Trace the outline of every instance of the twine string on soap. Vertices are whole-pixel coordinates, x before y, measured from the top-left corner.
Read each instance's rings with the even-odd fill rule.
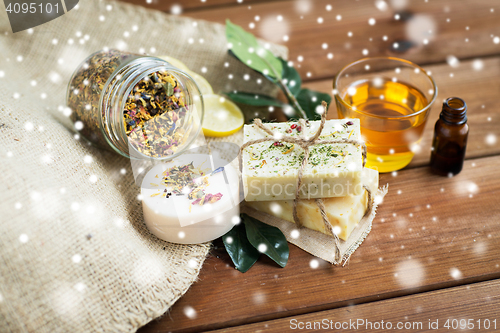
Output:
[[[366,163],[367,153],[367,149],[364,142],[344,138],[333,140],[320,140],[319,138],[323,130],[326,121],[327,111],[327,105],[324,101],[320,104],[323,106],[324,112],[322,113],[319,127],[315,134],[309,138],[305,137],[305,130],[299,131],[299,137],[295,137],[273,133],[270,129],[265,126],[259,118],[254,119],[254,125],[269,135],[269,137],[252,140],[245,143],[240,147],[239,161],[242,165],[242,153],[248,146],[264,142],[275,141],[281,141],[299,145],[304,151],[304,156],[298,170],[297,184],[293,208],[293,218],[298,228],[302,228],[303,224],[298,216],[297,209],[298,203],[300,199],[300,190],[303,178],[303,173],[308,162],[310,152],[308,147],[321,144],[351,144],[361,146],[363,159],[362,163],[364,168]],[[326,230],[334,237],[335,245],[335,261],[340,262],[340,240],[337,234],[333,232],[333,228],[328,218],[324,204],[322,199],[314,199],[319,209]],[[371,212],[372,202],[372,194],[370,189],[365,185],[362,187],[367,191],[368,197],[368,203],[366,212]],[[299,126],[304,130],[307,124],[306,119],[299,119]]]

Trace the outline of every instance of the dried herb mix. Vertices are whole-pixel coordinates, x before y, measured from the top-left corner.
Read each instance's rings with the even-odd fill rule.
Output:
[[[101,131],[100,112],[100,97],[105,84],[117,67],[135,56],[112,50],[108,52],[102,52],[96,53],[89,57],[85,63],[79,67],[73,76],[69,84],[67,99],[68,106],[72,111],[70,118],[74,123],[80,122],[84,125],[79,131],[85,137],[91,141],[101,146],[106,147],[107,143]]]
[[[209,178],[203,170],[195,168],[192,163],[186,165],[173,167],[163,172],[163,178],[162,180],[164,185],[172,189],[172,193],[176,195],[187,195],[189,200],[193,200],[190,204],[197,205],[203,205],[209,203],[213,203],[221,199],[223,195],[222,193],[211,194],[204,191],[209,184]],[[220,167],[209,174],[209,176],[213,175],[224,170],[224,168]],[[165,197],[167,198],[172,194],[168,192]]]
[[[124,125],[131,144],[140,152],[146,155],[154,157],[160,156],[171,155],[176,151],[183,138],[182,120],[185,119],[187,108],[185,104],[185,94],[174,76],[170,75],[166,72],[156,72],[151,74],[138,82],[128,97],[123,115],[124,119]]]
[[[112,96],[122,86],[125,76],[130,74],[131,63],[142,56],[135,55],[114,50],[92,54],[80,67],[74,74],[69,85],[67,98],[68,106],[72,109],[71,119],[75,125],[80,122],[79,126],[75,126],[85,138],[103,147],[109,147],[109,140],[120,136],[115,133],[109,133],[112,127],[106,124],[113,121],[107,108],[115,108],[119,104],[121,109],[110,112],[118,112],[123,115],[123,124],[123,128],[116,130],[125,132],[128,143],[140,153],[149,157],[164,157],[174,154],[185,141],[184,123],[188,110],[186,103],[186,92],[176,77],[167,71],[159,71],[144,75],[131,90],[124,103],[115,104],[111,103]],[[107,82],[107,89],[103,91]]]

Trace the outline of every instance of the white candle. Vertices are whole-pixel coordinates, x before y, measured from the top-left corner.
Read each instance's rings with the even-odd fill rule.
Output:
[[[213,160],[210,155],[196,154],[185,154],[168,163],[156,165],[146,175],[142,183],[141,189],[144,220],[149,230],[159,238],[174,243],[189,244],[202,243],[218,238],[231,229],[239,217],[239,184],[238,175],[235,169],[229,165],[225,165],[223,171],[211,174],[214,169]],[[164,172],[174,167],[189,165],[191,162],[196,170],[203,170],[203,176],[196,178],[197,182],[209,182],[203,186],[204,195],[222,193],[220,200],[213,202],[207,202],[202,205],[195,202],[196,198],[188,199],[188,193],[192,190],[187,187],[184,188],[184,195],[176,195],[173,191],[173,187],[164,185]],[[167,193],[172,193],[167,199]]]

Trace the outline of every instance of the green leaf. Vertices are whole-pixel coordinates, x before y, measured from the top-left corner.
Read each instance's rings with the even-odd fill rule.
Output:
[[[168,82],[165,84],[164,82],[163,87],[167,96],[172,96],[174,93],[174,88],[172,84]]]
[[[251,68],[261,73],[271,77],[281,79],[282,71],[282,63],[274,54],[260,45],[254,35],[245,31],[244,29],[237,25],[233,24],[228,20],[226,20],[226,37],[231,46],[230,50],[238,59]]]
[[[261,253],[264,253],[282,267],[285,267],[287,263],[289,255],[289,249],[287,241],[282,232],[277,228],[259,221],[243,213],[241,216],[246,228],[246,233],[248,240],[255,248],[259,249],[259,245],[266,250]]]
[[[321,115],[316,112],[316,108],[320,105],[322,101],[325,101],[329,106],[331,101],[331,96],[328,94],[307,89],[301,89],[296,97],[299,104],[305,112],[309,120],[317,120],[321,118]]]
[[[224,93],[233,101],[239,103],[251,105],[256,106],[276,106],[281,107],[284,103],[272,97],[264,95],[244,92],[232,92],[228,93]]]
[[[302,81],[300,76],[296,69],[292,66],[289,66],[287,61],[281,58],[279,58],[281,62],[283,67],[282,78],[284,81],[286,78],[286,84],[290,91],[293,95],[297,95],[301,89],[301,87]]]
[[[256,262],[260,255],[259,251],[249,243],[247,237],[243,223],[234,226],[234,227],[222,237],[223,242],[225,246],[226,250],[231,258],[236,268],[241,272],[245,272]]]

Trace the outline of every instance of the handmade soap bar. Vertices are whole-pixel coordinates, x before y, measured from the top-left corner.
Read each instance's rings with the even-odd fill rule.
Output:
[[[300,164],[304,156],[304,151],[299,145],[280,141],[278,136],[275,141],[268,141],[248,146],[244,150],[242,158],[243,163],[242,176],[246,201],[290,200],[295,198],[298,170]],[[361,183],[362,159],[362,147],[354,144],[318,144],[310,147],[310,155],[308,163],[304,170],[301,189],[299,197],[304,199],[335,197],[360,194],[363,192]],[[343,138],[361,141],[359,119],[344,119],[340,120],[327,120],[320,138],[324,140],[337,140]],[[276,123],[263,124],[274,133],[296,137],[304,130],[306,137],[312,137],[319,127],[321,121],[311,121],[309,126],[302,128],[296,122]],[[244,142],[250,141],[270,136],[254,125],[244,125]]]
[[[213,161],[211,155],[185,154],[168,163],[156,165],[146,175],[142,183],[141,190],[144,218],[146,225],[151,232],[161,239],[175,243],[190,244],[206,242],[221,236],[231,229],[239,216],[239,184],[238,175],[235,169],[229,165],[219,168],[213,167]]]
[[[324,206],[329,220],[332,225],[333,229],[342,240],[347,240],[352,231],[363,217],[365,214],[368,202],[368,196],[366,190],[363,189],[363,193],[358,195],[323,199]],[[326,230],[317,205],[315,200],[300,200],[297,207],[298,209],[297,213],[304,227],[322,232],[328,234]],[[290,222],[294,222],[292,215],[293,207],[293,200],[286,200],[282,201],[248,202],[246,204],[255,209],[277,217]],[[371,169],[365,168],[363,172],[362,182],[371,190],[374,196],[378,187],[378,171]]]

